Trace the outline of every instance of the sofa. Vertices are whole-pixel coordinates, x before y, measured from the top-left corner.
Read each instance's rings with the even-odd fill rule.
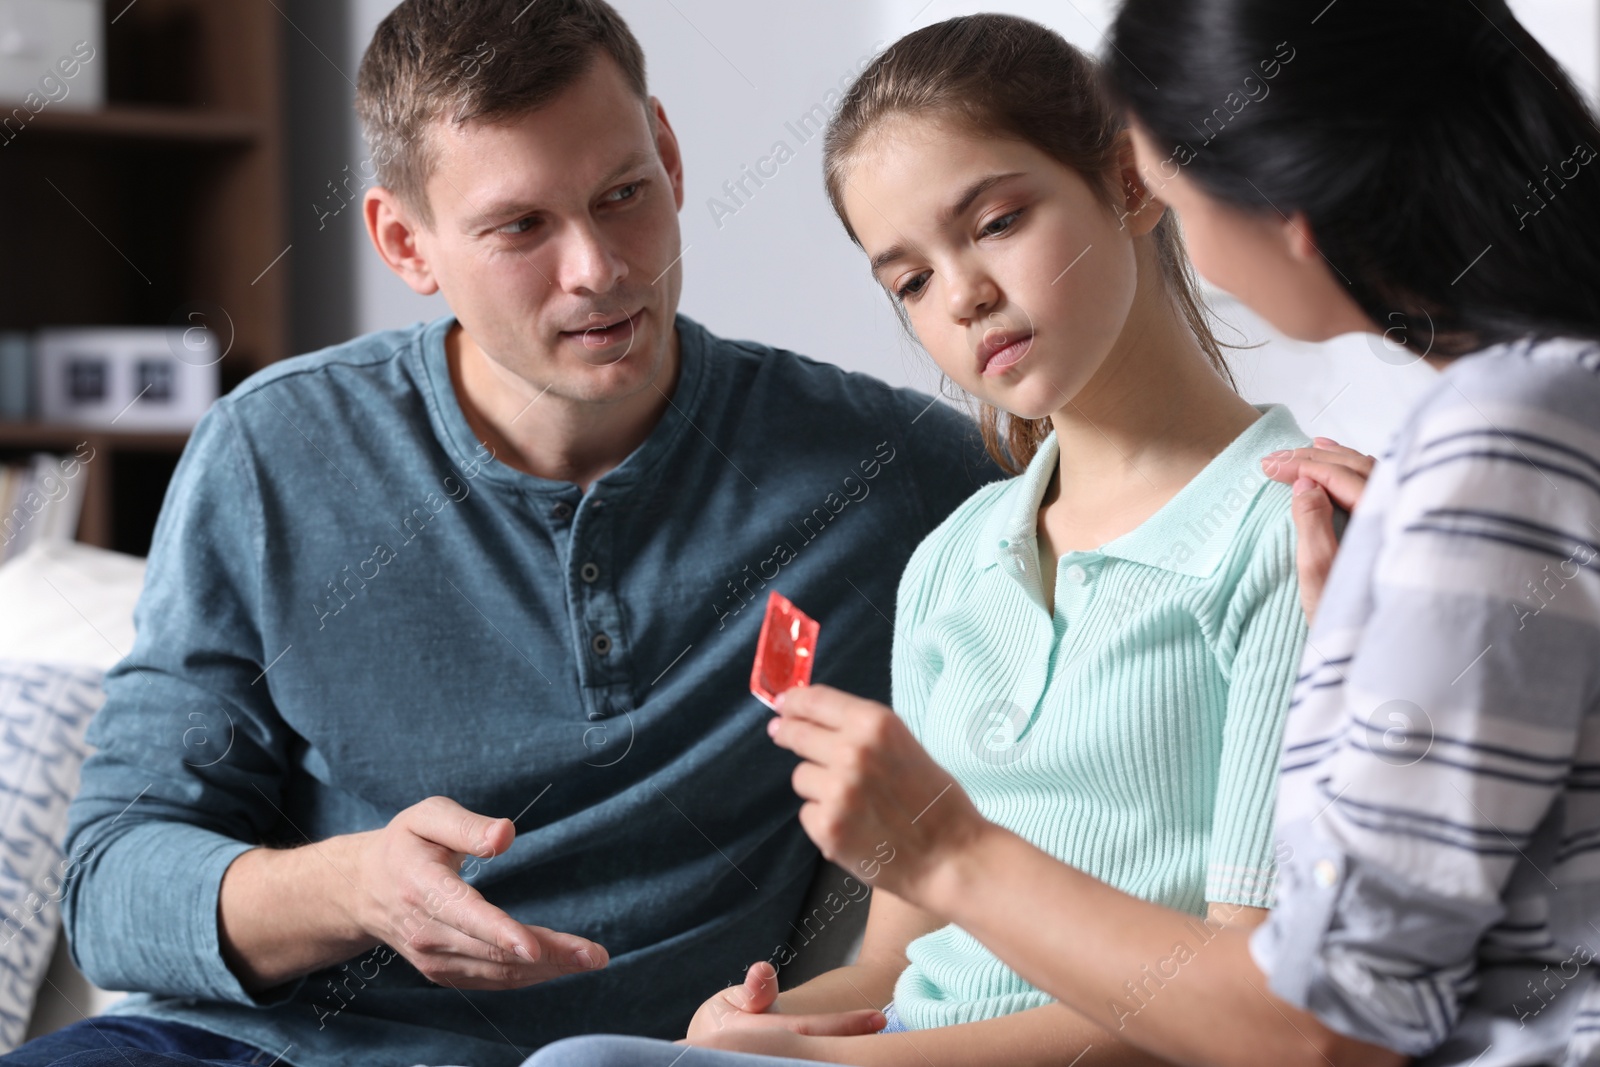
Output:
[[[123,994],[96,988],[74,968],[60,933],[59,890],[68,804],[77,787],[87,723],[103,701],[98,678],[132,646],[132,613],[145,573],[142,559],[65,542],[40,542],[0,567],[0,810],[0,1024],[0,1050],[99,1012]]]

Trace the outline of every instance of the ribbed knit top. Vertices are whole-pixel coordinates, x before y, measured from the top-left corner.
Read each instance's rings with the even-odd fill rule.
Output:
[[[1284,718],[1306,631],[1298,594],[1290,488],[1264,478],[1259,461],[1268,452],[1310,444],[1285,406],[1268,404],[1262,415],[1147,521],[1094,551],[1068,551],[1057,563],[1054,612],[1046,611],[1039,576],[1037,513],[1060,457],[1055,434],[1046,439],[1024,474],[982,488],[921,543],[901,579],[893,654],[893,705],[934,758],[955,775],[983,814],[1061,859],[1128,893],[1201,916],[1209,901],[1268,907],[1274,885],[1273,804]],[[1051,1002],[953,924],[914,941],[895,991],[895,1010],[909,1028],[921,1029],[991,1018]]]

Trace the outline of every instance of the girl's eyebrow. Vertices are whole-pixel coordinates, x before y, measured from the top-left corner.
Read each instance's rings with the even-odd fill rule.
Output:
[[[956,200],[939,214],[939,225],[947,225],[966,211],[979,196],[992,187],[1012,178],[1023,176],[1023,172],[1009,172],[988,175],[971,183]],[[905,246],[896,244],[872,258],[870,267],[873,274],[905,256],[907,251]]]
[[[1022,172],[1011,172],[991,175],[981,178],[969,185],[957,201],[940,213],[939,220],[941,224],[949,223],[966,211],[979,196],[998,183],[1013,178],[1022,176]]]

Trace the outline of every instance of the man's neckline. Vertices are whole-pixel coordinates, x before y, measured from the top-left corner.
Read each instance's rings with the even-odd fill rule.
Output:
[[[481,475],[511,487],[544,494],[571,494],[577,489],[573,482],[542,478],[493,457],[474,432],[463,411],[451,377],[445,338],[458,321],[452,312],[424,325],[418,345],[429,416],[441,444],[458,464],[478,467]],[[645,439],[621,463],[591,484],[590,491],[625,487],[639,480],[675,447],[702,402],[706,337],[703,328],[681,314],[674,317],[679,341],[678,381],[666,410]]]

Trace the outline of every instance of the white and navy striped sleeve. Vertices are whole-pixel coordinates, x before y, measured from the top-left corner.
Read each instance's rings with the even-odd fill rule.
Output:
[[[1600,949],[1600,411],[1600,352],[1590,345],[1559,341],[1499,346],[1451,365],[1381,459],[1342,544],[1311,634],[1286,727],[1277,814],[1280,879],[1276,909],[1252,939],[1252,952],[1278,995],[1314,1013],[1335,1030],[1434,1062],[1470,1062],[1490,1044],[1497,1046],[1483,1063],[1600,1062],[1569,1058],[1576,1045],[1600,1035],[1600,986],[1592,965]],[[1533,1001],[1533,980],[1569,958],[1575,978]]]

